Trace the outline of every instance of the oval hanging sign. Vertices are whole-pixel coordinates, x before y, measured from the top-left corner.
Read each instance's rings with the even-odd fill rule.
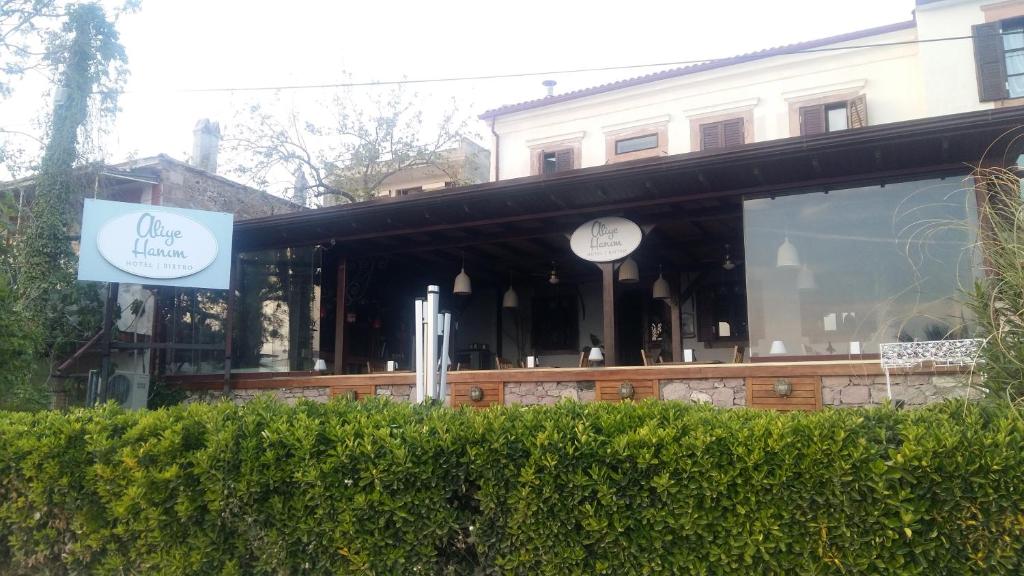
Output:
[[[121,215],[106,222],[100,229],[96,237],[97,249],[104,259],[121,270],[144,278],[163,279],[180,278],[198,273],[211,265],[216,259],[219,248],[216,237],[206,226],[188,217],[177,213],[158,211],[151,212],[145,211]]]
[[[570,246],[574,253],[583,259],[594,262],[608,262],[625,258],[639,247],[643,234],[639,226],[635,223],[627,219],[619,217],[606,217],[595,219],[584,223],[575,230],[570,239]]]

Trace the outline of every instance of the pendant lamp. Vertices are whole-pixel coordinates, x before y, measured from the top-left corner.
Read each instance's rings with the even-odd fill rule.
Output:
[[[805,264],[801,266],[801,267],[798,273],[797,280],[797,289],[803,291],[810,291],[817,290],[816,278],[812,270]]]
[[[549,284],[553,285],[557,285],[561,282],[557,272],[557,269],[554,262],[552,262],[552,268],[548,280]]]
[[[659,276],[653,285],[652,295],[653,299],[662,300],[666,300],[671,299],[671,290],[668,281],[664,278],[661,270],[659,268]]]
[[[518,308],[519,304],[518,295],[512,286],[510,285],[508,289],[504,294],[502,303],[502,307],[506,309],[513,309]]]
[[[593,346],[590,350],[588,357],[588,362],[604,362],[604,357],[602,349],[598,346]]]
[[[736,265],[731,259],[730,252],[730,245],[726,243],[725,248],[725,256],[724,260],[721,267],[727,271],[730,271],[734,269]]]
[[[800,266],[800,262],[799,255],[796,248],[789,240],[787,236],[779,247],[777,253],[777,268],[796,268]]]
[[[783,341],[779,340],[776,340],[771,343],[769,354],[786,354],[787,350],[785,345]]]
[[[618,282],[626,284],[636,284],[639,280],[639,272],[637,263],[631,257],[627,257],[620,266],[618,272]]]
[[[466,296],[470,295],[472,291],[471,279],[465,271],[464,266],[464,260],[459,274],[455,278],[453,291],[455,295]]]

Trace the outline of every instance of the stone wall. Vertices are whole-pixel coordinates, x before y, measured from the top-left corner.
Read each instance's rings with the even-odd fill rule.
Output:
[[[504,392],[504,401],[506,405],[519,404],[527,405],[546,404],[554,404],[563,399],[569,399],[584,402],[591,402],[595,400],[595,386],[593,382],[511,382],[505,383]]]
[[[955,374],[941,375],[915,374],[917,375],[892,375],[892,393],[895,400],[902,400],[907,407],[917,407],[951,398],[979,398],[983,395],[976,382],[968,385],[968,376]],[[856,407],[861,406],[875,406],[883,404],[888,397],[885,375],[876,376],[822,376],[822,406]]]
[[[285,199],[241,184],[220,176],[199,169],[165,156],[160,156],[159,168],[161,184],[161,204],[176,207],[226,212],[234,213],[235,221],[298,211],[303,208]]]
[[[394,401],[407,402],[411,402],[413,398],[414,385],[379,385],[375,387],[375,394],[380,397],[387,397]]]
[[[664,380],[660,382],[660,397],[664,400],[678,400],[697,403],[710,403],[720,407],[731,407],[744,406],[746,402],[745,382],[744,378],[721,378],[719,379],[696,379]]]
[[[291,404],[303,399],[321,402],[329,401],[329,387],[300,387],[298,388],[260,389],[235,389],[230,392],[230,399],[237,404],[244,404],[261,394],[268,394],[284,402]],[[188,392],[184,403],[199,402],[216,402],[224,398],[223,391],[211,391]]]

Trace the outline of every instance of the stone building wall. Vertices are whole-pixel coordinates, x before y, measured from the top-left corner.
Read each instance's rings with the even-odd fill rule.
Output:
[[[569,399],[582,402],[592,402],[595,398],[595,386],[593,382],[507,382],[504,388],[504,401],[506,405],[520,404],[525,405],[554,404],[563,399]]]
[[[272,395],[277,399],[289,404],[293,404],[298,401],[303,399],[321,402],[329,401],[330,396],[328,387],[297,387],[295,388],[261,389],[233,389],[230,394],[230,399],[237,404],[244,404],[262,394]],[[201,402],[217,402],[224,398],[223,392],[219,390],[200,391],[187,393],[184,403]]]
[[[698,379],[664,380],[660,381],[660,398],[664,400],[677,400],[698,403],[710,403],[716,406],[729,408],[746,405],[745,379],[741,378],[721,378],[719,379]]]
[[[914,375],[894,375],[892,379],[894,399],[903,401],[906,407],[912,408],[948,399],[967,398],[976,399],[982,397],[984,390],[975,382],[968,384],[968,376],[953,374],[918,374]],[[662,379],[658,384],[658,397],[662,400],[712,404],[723,408],[746,407],[746,387],[744,378]],[[554,404],[565,399],[587,403],[595,401],[595,383],[591,381],[554,381],[550,382],[505,382],[504,387],[504,404],[541,405]],[[882,405],[887,399],[885,377],[880,375],[870,376],[822,376],[822,407],[862,407]],[[325,386],[270,389],[236,389],[231,392],[231,399],[238,404],[247,402],[260,394],[272,394],[280,400],[291,403],[303,398],[323,402],[330,398],[330,388]],[[411,402],[413,397],[413,384],[376,385],[374,394],[401,402]],[[220,400],[224,394],[220,390],[190,393],[187,402]]]
[[[161,188],[161,204],[167,206],[234,213],[235,221],[299,211],[302,207],[283,198],[252,188],[218,175],[194,167],[166,156],[159,156],[158,170],[160,174]]]

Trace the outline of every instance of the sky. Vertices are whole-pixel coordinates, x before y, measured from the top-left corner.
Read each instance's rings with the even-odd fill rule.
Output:
[[[320,84],[345,81],[374,81],[507,74],[709,59],[848,32],[911,19],[914,0],[860,0],[853,11],[846,0],[633,1],[615,4],[570,0],[463,1],[311,0],[143,0],[139,12],[123,16],[117,23],[128,54],[130,76],[120,101],[121,112],[97,139],[96,155],[110,162],[162,153],[185,160],[191,151],[192,128],[201,117],[219,121],[228,137],[242,110],[255,102],[282,113],[293,110],[302,117],[317,118],[336,91],[331,89],[240,91],[245,87]],[[651,72],[661,68],[639,68],[611,72],[572,74],[564,73],[506,79],[429,83],[414,86],[428,115],[454,97],[461,111],[472,116],[501,105],[544,96],[543,79],[557,80],[557,93]],[[15,84],[15,95],[0,104],[0,128],[40,135],[38,124],[49,106],[47,78],[37,74]],[[475,131],[485,136],[487,129],[480,123]],[[212,93],[188,90],[226,88]]]

